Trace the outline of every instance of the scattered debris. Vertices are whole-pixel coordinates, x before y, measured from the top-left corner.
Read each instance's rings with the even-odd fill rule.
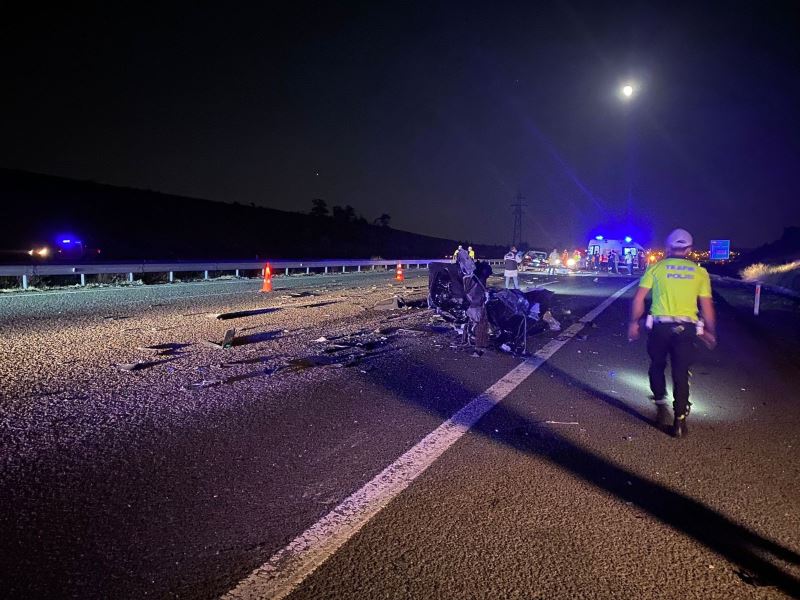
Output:
[[[376,310],[383,311],[399,310],[403,305],[403,300],[398,296],[393,296],[393,297],[379,301],[372,307]]]
[[[273,308],[267,308],[238,311],[209,315],[214,317],[219,320],[226,320],[270,313],[280,310],[280,308],[271,307]]]
[[[234,344],[236,329],[232,328],[227,330],[222,341],[218,343],[209,341],[203,343],[211,347],[226,349],[231,348]]]
[[[234,339],[231,346],[241,346],[256,343],[270,341],[281,338],[282,330],[275,330],[273,331],[268,331],[251,334],[244,336],[240,336]]]
[[[333,300],[329,301],[326,301],[309,304],[299,305],[293,306],[290,308],[313,308],[322,307],[334,304],[338,304],[342,302],[339,300]],[[331,316],[329,315],[322,315],[325,316]]]
[[[549,310],[543,313],[541,318],[544,322],[548,324],[550,331],[561,331],[561,326],[559,322],[554,318]]]
[[[137,363],[121,364],[116,365],[122,370],[125,371],[132,371],[139,370],[146,367],[144,366],[148,363],[140,362],[135,362]]]
[[[743,569],[735,570],[735,573],[742,581],[751,586],[756,587],[763,587],[766,585],[760,577]]]
[[[579,423],[577,422],[564,422],[560,421],[546,420],[545,423],[548,424],[569,425],[579,425]]]
[[[148,346],[137,346],[137,350],[154,353],[157,356],[174,356],[179,354],[179,350],[190,345],[189,343],[165,343],[161,344],[157,344]]]
[[[180,391],[187,391],[195,389],[199,389],[211,387],[221,384],[223,382],[220,380],[203,380],[199,382],[190,383],[185,386],[181,386]]]
[[[126,372],[130,372],[143,370],[160,364],[170,362],[176,359],[176,357],[171,358],[167,358],[163,360],[149,361],[138,361],[134,363],[120,364],[116,365],[119,369]]]
[[[327,347],[322,351],[329,354],[338,352],[342,350],[346,350],[352,348],[352,345],[340,344],[333,344]]]
[[[275,373],[280,369],[276,368],[263,368],[265,369],[260,369],[246,373],[232,376],[226,378],[221,382],[225,384],[230,384],[260,376],[269,376]]]

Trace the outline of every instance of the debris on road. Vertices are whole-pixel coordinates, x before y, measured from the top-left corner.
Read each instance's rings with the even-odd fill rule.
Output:
[[[758,576],[743,569],[735,570],[735,574],[745,583],[753,587],[763,587],[766,585]]]
[[[180,391],[187,391],[211,387],[221,384],[223,382],[220,380],[207,380],[203,379],[202,381],[198,382],[190,383],[185,386],[181,386]]]
[[[575,421],[569,422],[556,421],[550,420],[546,420],[545,423],[547,424],[568,425],[579,425],[579,422],[573,422]]]
[[[134,363],[125,363],[116,365],[119,369],[126,372],[130,372],[143,370],[163,363],[170,362],[176,359],[172,358],[168,358],[163,360],[149,361],[138,361]]]
[[[205,345],[215,348],[222,349],[226,349],[230,348],[234,345],[234,341],[236,333],[236,329],[234,328],[226,330],[223,340],[220,342],[205,341]]]
[[[247,310],[215,314],[216,315],[208,315],[220,320],[226,320],[270,313],[281,309],[276,307],[267,308]]]
[[[157,356],[174,356],[179,354],[179,350],[191,344],[184,344],[171,342],[169,343],[158,344],[147,346],[137,346],[137,350],[145,352],[150,352]]]
[[[393,297],[378,301],[373,307],[375,310],[384,311],[389,311],[396,310],[400,309],[403,305],[403,300],[398,296],[393,296]]]

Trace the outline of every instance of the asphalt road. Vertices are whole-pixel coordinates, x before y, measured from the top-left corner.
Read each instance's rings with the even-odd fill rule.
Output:
[[[0,588],[8,598],[211,598],[220,597],[524,359],[496,351],[476,358],[425,308],[376,311],[375,304],[397,294],[412,302],[426,296],[426,273],[412,273],[402,285],[381,274],[276,279],[272,295],[257,295],[258,281],[233,281],[0,297]],[[777,319],[768,305],[765,320],[749,319],[741,290],[719,290],[721,346],[713,353],[702,351],[693,370],[691,436],[677,441],[657,429],[647,387],[644,341],[630,344],[623,338],[628,302],[615,302],[528,378],[296,589],[291,598],[617,598],[763,598],[800,597],[800,476],[797,342],[781,334],[798,316],[791,306]],[[567,327],[629,281],[624,278],[564,278],[548,287],[558,293],[555,315]],[[238,330],[232,349],[211,347],[232,326]],[[560,334],[546,333],[529,338],[533,351]]]

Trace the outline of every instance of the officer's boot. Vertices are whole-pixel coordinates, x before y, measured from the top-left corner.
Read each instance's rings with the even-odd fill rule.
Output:
[[[666,432],[670,425],[669,422],[669,410],[666,403],[662,402],[657,402],[656,405],[656,420],[655,418],[656,425],[659,429]]]
[[[677,408],[675,409],[675,413],[672,430],[673,437],[678,438],[686,437],[689,432],[687,423],[687,419],[690,411],[690,403],[687,402],[685,409],[681,410]]]

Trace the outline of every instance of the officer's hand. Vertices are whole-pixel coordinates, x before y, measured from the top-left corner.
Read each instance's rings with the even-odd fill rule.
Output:
[[[708,331],[704,331],[700,336],[698,336],[700,340],[709,350],[713,350],[717,344],[717,340],[715,334]]]
[[[629,324],[628,329],[628,338],[629,342],[631,342],[639,339],[640,335],[640,325],[638,321]]]

